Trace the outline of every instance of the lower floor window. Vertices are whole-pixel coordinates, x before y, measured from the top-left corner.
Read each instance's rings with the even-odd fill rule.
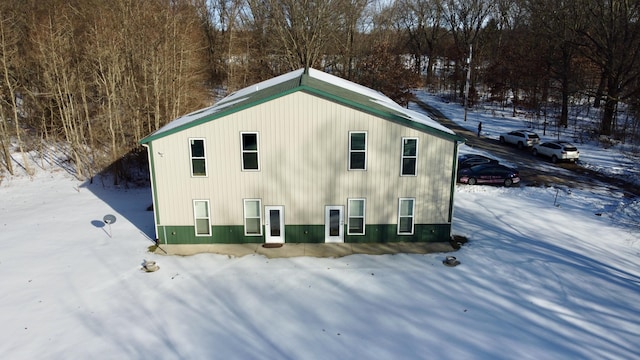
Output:
[[[246,236],[257,236],[262,235],[261,206],[261,199],[244,199],[244,227]]]
[[[365,199],[348,199],[348,235],[365,235]]]
[[[209,200],[194,200],[193,203],[194,207],[195,229],[196,236],[207,236],[211,235],[209,204]]]
[[[400,235],[412,235],[414,231],[414,213],[415,199],[411,198],[399,198],[398,217],[398,226],[397,233]]]

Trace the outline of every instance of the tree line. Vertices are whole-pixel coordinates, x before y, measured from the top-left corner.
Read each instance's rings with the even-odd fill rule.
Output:
[[[422,86],[461,99],[467,94],[471,107],[481,94],[490,94],[491,100],[538,112],[557,108],[556,125],[567,127],[571,103],[581,102],[602,110],[597,134],[638,140],[640,100],[640,1],[631,0],[200,0],[5,0],[0,3],[0,167],[13,174],[12,154],[34,151],[44,157],[48,151],[64,151],[79,178],[87,178],[110,166],[118,174],[120,162],[141,151],[137,141],[173,119],[211,103],[215,97],[300,67],[315,67],[381,91],[403,105],[411,99],[411,89]],[[632,116],[620,121],[618,114],[621,106]],[[466,79],[469,68],[472,75],[468,85]]]

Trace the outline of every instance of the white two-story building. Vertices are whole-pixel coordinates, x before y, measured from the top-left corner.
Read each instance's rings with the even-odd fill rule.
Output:
[[[377,91],[314,69],[300,69],[235,92],[212,106],[176,119],[141,141],[148,149],[153,197],[156,234],[159,244],[373,242],[427,242],[450,241],[458,146],[464,139],[426,116],[402,107]]]

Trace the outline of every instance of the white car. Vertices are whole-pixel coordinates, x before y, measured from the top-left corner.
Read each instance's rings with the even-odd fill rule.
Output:
[[[579,159],[579,152],[577,148],[572,144],[567,142],[561,141],[554,141],[535,145],[532,151],[534,156],[542,155],[550,158],[553,163],[564,160],[574,162]]]
[[[507,144],[505,143],[516,145],[519,149],[528,148],[540,143],[540,138],[536,133],[526,130],[519,130],[515,131],[512,131],[508,133],[504,133],[500,135],[499,139],[502,144]]]

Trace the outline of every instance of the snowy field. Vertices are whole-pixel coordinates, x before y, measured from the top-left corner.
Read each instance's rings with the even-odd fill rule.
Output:
[[[640,201],[606,189],[516,188],[459,185],[456,192],[454,233],[469,237],[470,242],[454,254],[462,264],[452,268],[443,266],[444,254],[412,255],[353,255],[342,258],[308,258],[270,259],[257,255],[238,258],[209,254],[186,257],[153,255],[147,252],[153,233],[150,189],[106,188],[99,180],[91,185],[81,183],[61,169],[41,169],[31,178],[23,175],[2,180],[0,188],[0,359],[615,359],[638,359],[640,350]],[[143,260],[156,260],[161,269],[150,274],[140,270]],[[118,217],[110,227],[101,222],[106,213]],[[487,132],[494,131],[488,117],[482,121]]]

